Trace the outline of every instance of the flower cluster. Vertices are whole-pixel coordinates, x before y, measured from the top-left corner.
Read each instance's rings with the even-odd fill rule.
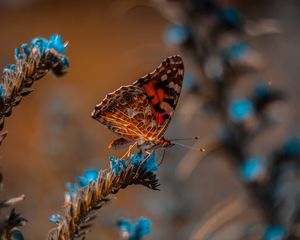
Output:
[[[124,240],[140,240],[145,236],[151,233],[151,226],[152,224],[150,220],[145,218],[139,217],[134,225],[131,221],[130,219],[123,219],[118,221],[118,223],[117,223],[120,229],[121,233],[121,238]]]
[[[16,213],[14,208],[10,209],[12,210],[9,210],[8,216],[0,218],[0,239],[12,239],[21,240],[23,239],[23,235],[19,227],[23,226],[26,224],[27,220],[23,217],[20,214]],[[21,194],[21,196],[16,197],[5,200],[0,200],[0,210],[4,209],[5,208],[12,207],[19,202],[24,200],[25,196]],[[2,186],[2,175],[0,172],[0,189]]]
[[[84,172],[83,175],[77,178],[76,184],[67,183],[67,187],[68,191],[65,195],[65,200],[64,213],[62,214],[58,213],[53,215],[48,220],[57,224],[57,226],[48,234],[48,239],[71,239],[85,235],[91,225],[90,221],[94,218],[91,213],[102,207],[107,202],[111,200],[109,195],[115,194],[120,190],[134,184],[143,185],[153,190],[158,190],[159,183],[155,172],[157,169],[157,165],[155,161],[155,155],[154,151],[151,155],[143,156],[142,151],[137,154],[132,154],[127,161],[123,160],[118,160],[112,156],[110,159],[111,163],[110,168],[98,171],[94,169],[90,169]]]
[[[3,70],[0,82],[0,131],[4,125],[4,118],[10,116],[12,111],[12,108],[20,103],[22,97],[33,91],[31,87],[33,83],[43,77],[51,70],[55,75],[60,76],[64,74],[66,69],[69,65],[68,58],[62,54],[66,49],[67,43],[62,42],[62,38],[61,35],[51,35],[49,40],[41,37],[36,38],[31,40],[29,45],[25,43],[15,50],[15,54],[16,64],[10,64]]]
[[[300,194],[299,175],[299,165],[300,149],[299,139],[292,139],[279,148],[270,153],[258,154],[249,154],[252,149],[248,146],[254,141],[255,137],[278,122],[278,117],[273,115],[271,110],[276,101],[285,99],[283,92],[272,87],[271,81],[260,81],[248,96],[237,99],[232,99],[231,92],[236,83],[243,79],[244,74],[251,72],[257,75],[264,65],[261,55],[250,46],[249,37],[279,32],[277,27],[262,20],[254,22],[246,19],[236,9],[222,5],[219,1],[207,0],[200,1],[189,0],[173,4],[169,1],[157,1],[163,3],[160,10],[175,22],[166,30],[165,37],[169,44],[179,47],[193,63],[193,68],[197,67],[197,71],[201,73],[197,76],[186,78],[192,80],[187,89],[190,93],[195,94],[200,98],[209,114],[219,117],[222,134],[212,140],[207,153],[215,153],[218,149],[229,154],[232,165],[238,172],[241,180],[251,197],[259,201],[257,207],[267,219],[264,240],[294,238],[299,235],[296,229],[300,222],[298,217],[300,210],[299,198]],[[244,238],[250,238],[249,233],[245,233]],[[196,83],[199,87],[194,87]]]

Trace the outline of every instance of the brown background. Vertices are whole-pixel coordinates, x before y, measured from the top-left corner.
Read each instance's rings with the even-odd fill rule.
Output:
[[[1,149],[0,167],[4,175],[5,183],[4,190],[1,194],[2,199],[24,193],[27,199],[16,207],[30,222],[23,228],[26,239],[43,239],[53,225],[46,220],[51,214],[60,210],[63,203],[64,186],[67,181],[73,181],[84,169],[92,167],[108,167],[108,156],[112,155],[121,156],[121,153],[108,150],[106,146],[115,136],[89,116],[95,104],[107,94],[122,85],[130,83],[153,69],[168,55],[180,53],[178,49],[168,46],[164,40],[163,33],[169,23],[161,14],[146,1],[42,1],[0,0],[1,57],[0,62],[1,67],[14,62],[13,55],[14,48],[37,36],[49,37],[53,33],[60,33],[69,44],[66,54],[69,58],[71,65],[66,76],[57,78],[50,74],[34,85],[35,91],[13,110],[13,114],[6,122],[5,129],[10,132]],[[203,217],[218,204],[233,195],[246,200],[246,195],[233,170],[221,156],[211,157],[200,162],[188,178],[182,183],[176,177],[176,167],[188,151],[177,146],[166,152],[166,158],[159,172],[162,186],[160,192],[154,192],[139,186],[131,187],[119,193],[116,199],[100,210],[88,239],[118,239],[118,231],[114,224],[121,217],[135,218],[142,215],[153,220],[153,233],[148,239],[188,239]],[[262,53],[268,66],[261,73],[263,78],[271,80],[274,86],[285,89],[290,96],[288,103],[280,104],[274,111],[282,114],[283,122],[260,137],[252,148],[252,152],[265,154],[283,140],[284,136],[299,133],[299,74],[300,64],[299,7],[296,0],[282,1],[244,1],[237,2],[245,14],[251,18],[274,17],[280,19],[284,30],[281,35],[262,37],[250,42]],[[186,137],[198,135],[203,139],[199,144],[205,145],[205,140],[216,132],[217,122],[202,111],[194,112],[193,104],[197,106],[201,104],[183,92],[176,114],[166,135],[170,137]],[[260,223],[261,219],[254,209],[243,203],[244,209],[240,220],[233,224],[233,228],[245,222]],[[234,91],[234,97],[244,96],[253,82],[253,77],[247,77]],[[201,159],[201,154],[191,153],[193,158]]]

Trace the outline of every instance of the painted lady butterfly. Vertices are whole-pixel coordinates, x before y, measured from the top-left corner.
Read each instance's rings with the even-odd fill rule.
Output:
[[[109,144],[109,148],[118,149],[130,146],[128,151],[135,146],[141,150],[153,150],[160,147],[166,148],[174,145],[171,141],[164,138],[163,136],[172,117],[178,101],[182,86],[184,70],[183,62],[181,57],[177,55],[167,58],[151,73],[139,79],[131,85],[122,86],[114,92],[107,95],[95,108],[91,115],[95,119],[106,126],[109,129],[122,137]]]

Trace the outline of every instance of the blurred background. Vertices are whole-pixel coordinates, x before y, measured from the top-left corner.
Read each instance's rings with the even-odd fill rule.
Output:
[[[178,146],[167,150],[164,161],[159,170],[161,191],[154,192],[140,186],[134,186],[118,192],[117,198],[100,210],[87,239],[118,239],[117,220],[123,217],[134,219],[142,215],[152,220],[154,232],[146,239],[262,239],[269,224],[288,226],[286,213],[292,215],[292,220],[297,219],[299,194],[294,196],[295,202],[286,205],[273,217],[273,208],[266,208],[257,194],[261,189],[249,190],[249,183],[241,176],[239,162],[231,161],[231,154],[210,152],[223,129],[224,119],[207,109],[206,99],[201,97],[206,86],[202,66],[207,66],[204,61],[194,58],[194,45],[181,44],[182,34],[175,33],[175,43],[170,27],[180,23],[198,26],[191,31],[196,32],[211,24],[209,18],[182,17],[181,11],[186,13],[190,9],[196,9],[196,1],[131,1],[127,0],[113,1],[0,0],[1,53],[0,64],[2,69],[9,63],[14,63],[14,48],[38,36],[48,37],[53,33],[62,34],[64,41],[69,41],[67,55],[70,61],[70,67],[67,74],[59,79],[50,74],[34,85],[35,91],[23,100],[6,122],[5,129],[10,131],[1,148],[0,169],[4,176],[4,188],[1,194],[1,200],[20,194],[26,194],[26,200],[17,205],[17,210],[30,221],[23,229],[26,239],[44,239],[53,224],[48,222],[48,217],[62,208],[64,197],[65,183],[71,181],[85,169],[93,167],[104,168],[109,166],[108,156],[122,156],[122,152],[106,149],[108,144],[116,136],[89,116],[93,108],[106,95],[122,85],[129,84],[151,71],[168,55],[181,54],[184,60],[186,71],[185,87],[181,95],[176,113],[166,133],[167,139],[199,136],[200,140],[193,146],[207,148],[207,152],[203,153]],[[247,156],[260,156],[267,159],[289,138],[300,134],[300,112],[298,106],[300,85],[298,79],[300,48],[300,2],[296,0],[265,0],[261,1],[231,0],[219,0],[219,5],[236,7],[244,18],[258,22],[262,19],[276,19],[280,26],[281,34],[268,34],[257,37],[250,36],[248,32],[239,35],[258,53],[249,63],[259,67],[254,73],[241,71],[238,82],[230,87],[230,96],[228,102],[249,96],[256,82],[262,82],[285,93],[287,97],[268,108],[276,123],[260,133],[247,146]],[[206,41],[193,43],[204,46],[205,57],[218,50],[213,37],[208,34]],[[288,191],[299,193],[299,171],[290,174],[297,176],[288,182],[293,184],[281,185],[280,192]],[[206,16],[207,8],[203,6],[196,16]],[[260,118],[248,119],[246,124],[255,125]],[[255,179],[263,186],[267,182]],[[291,231],[297,232],[297,223]],[[195,142],[186,142],[189,146]]]

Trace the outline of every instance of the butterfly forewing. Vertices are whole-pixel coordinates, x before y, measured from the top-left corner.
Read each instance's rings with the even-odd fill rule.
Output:
[[[183,61],[179,55],[169,57],[162,62],[153,72],[141,78],[134,83],[134,85],[141,87],[149,98],[152,108],[153,113],[155,117],[157,124],[157,137],[162,136],[168,125],[175,110],[180,94],[182,86],[184,70]]]

